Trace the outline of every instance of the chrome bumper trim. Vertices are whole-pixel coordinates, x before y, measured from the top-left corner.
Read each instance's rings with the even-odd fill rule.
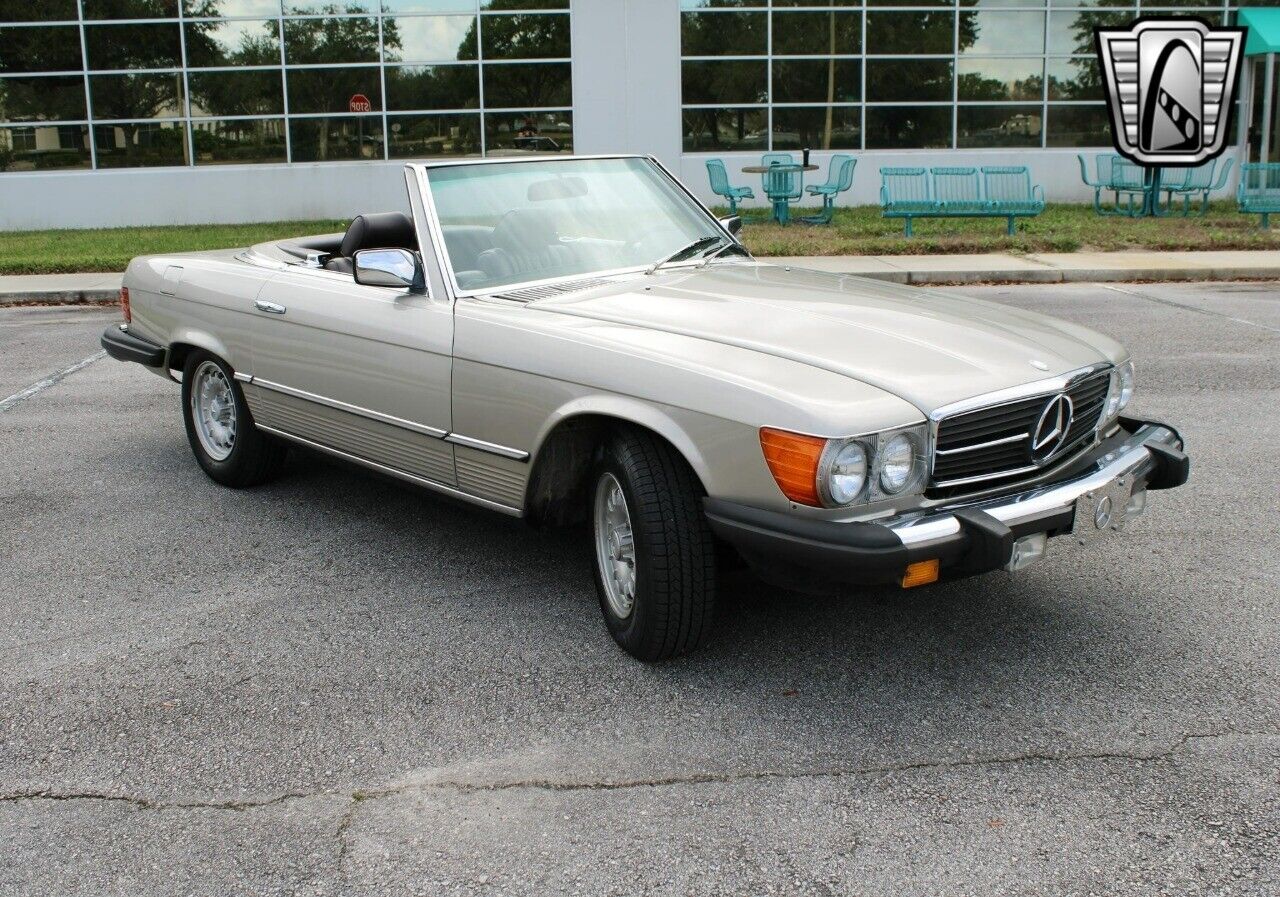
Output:
[[[1147,424],[1132,434],[1117,448],[1099,457],[1092,468],[1066,481],[1033,488],[1024,492],[976,502],[961,502],[921,514],[907,515],[875,521],[893,530],[907,547],[919,547],[958,534],[962,527],[952,511],[963,509],[979,509],[1009,526],[1057,512],[1071,509],[1078,498],[1105,485],[1120,476],[1147,474],[1155,465],[1154,455],[1145,447],[1153,442],[1176,448],[1181,447],[1177,434],[1166,426]]]

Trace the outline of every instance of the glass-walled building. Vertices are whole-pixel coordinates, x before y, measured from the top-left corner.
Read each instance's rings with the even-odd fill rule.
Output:
[[[7,171],[393,159],[452,154],[469,155],[526,149],[571,151],[573,142],[568,0],[212,0],[0,0],[0,169]]]
[[[860,153],[850,202],[876,202],[880,164],[1029,164],[1051,199],[1086,199],[1075,154],[1110,149],[1109,125],[1093,45],[1094,26],[1120,26],[1150,14],[1196,15],[1216,24],[1235,22],[1235,0],[731,0],[0,0],[0,228],[344,216],[404,200],[396,173],[402,160],[549,153],[651,152],[709,200],[705,161],[720,156],[734,177],[768,150]],[[1233,145],[1245,134],[1233,124],[1227,134]]]
[[[682,0],[682,148],[687,152],[816,149],[866,150],[1060,148],[1107,147],[1110,143],[1108,116],[1094,46],[1093,28],[1125,26],[1141,15],[1194,15],[1214,24],[1229,24],[1233,7],[1196,0],[1167,0],[1141,5],[1130,0],[838,0]]]

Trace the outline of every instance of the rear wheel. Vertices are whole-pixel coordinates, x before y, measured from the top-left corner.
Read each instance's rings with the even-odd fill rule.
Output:
[[[222,360],[207,352],[195,351],[187,358],[183,373],[182,394],[185,427],[194,454],[202,469],[215,481],[233,488],[249,487],[265,482],[278,474],[287,453],[287,447],[256,429],[240,387],[229,368]]]
[[[682,457],[664,441],[644,431],[625,431],[610,442],[594,472],[590,495],[597,591],[606,623],[613,637],[624,650],[643,661],[657,661],[694,651],[710,633],[716,590],[715,543],[702,511],[701,492],[696,478]]]

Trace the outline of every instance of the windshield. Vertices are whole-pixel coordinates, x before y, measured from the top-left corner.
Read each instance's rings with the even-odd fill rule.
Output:
[[[649,160],[636,158],[621,158],[479,164],[429,168],[427,176],[457,285],[462,290],[490,289],[538,280],[578,276],[615,269],[648,268],[659,262],[701,258],[731,242],[715,222]]]

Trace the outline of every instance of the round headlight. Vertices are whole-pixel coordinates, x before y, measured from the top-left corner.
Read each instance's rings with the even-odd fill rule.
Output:
[[[837,452],[831,462],[830,472],[827,479],[827,492],[833,504],[842,505],[851,502],[860,495],[866,482],[868,463],[866,450],[860,443],[850,442],[841,447]]]
[[[915,464],[915,445],[907,434],[900,433],[889,440],[883,450],[881,458],[880,484],[884,491],[891,494],[899,492],[907,486],[911,480]]]

